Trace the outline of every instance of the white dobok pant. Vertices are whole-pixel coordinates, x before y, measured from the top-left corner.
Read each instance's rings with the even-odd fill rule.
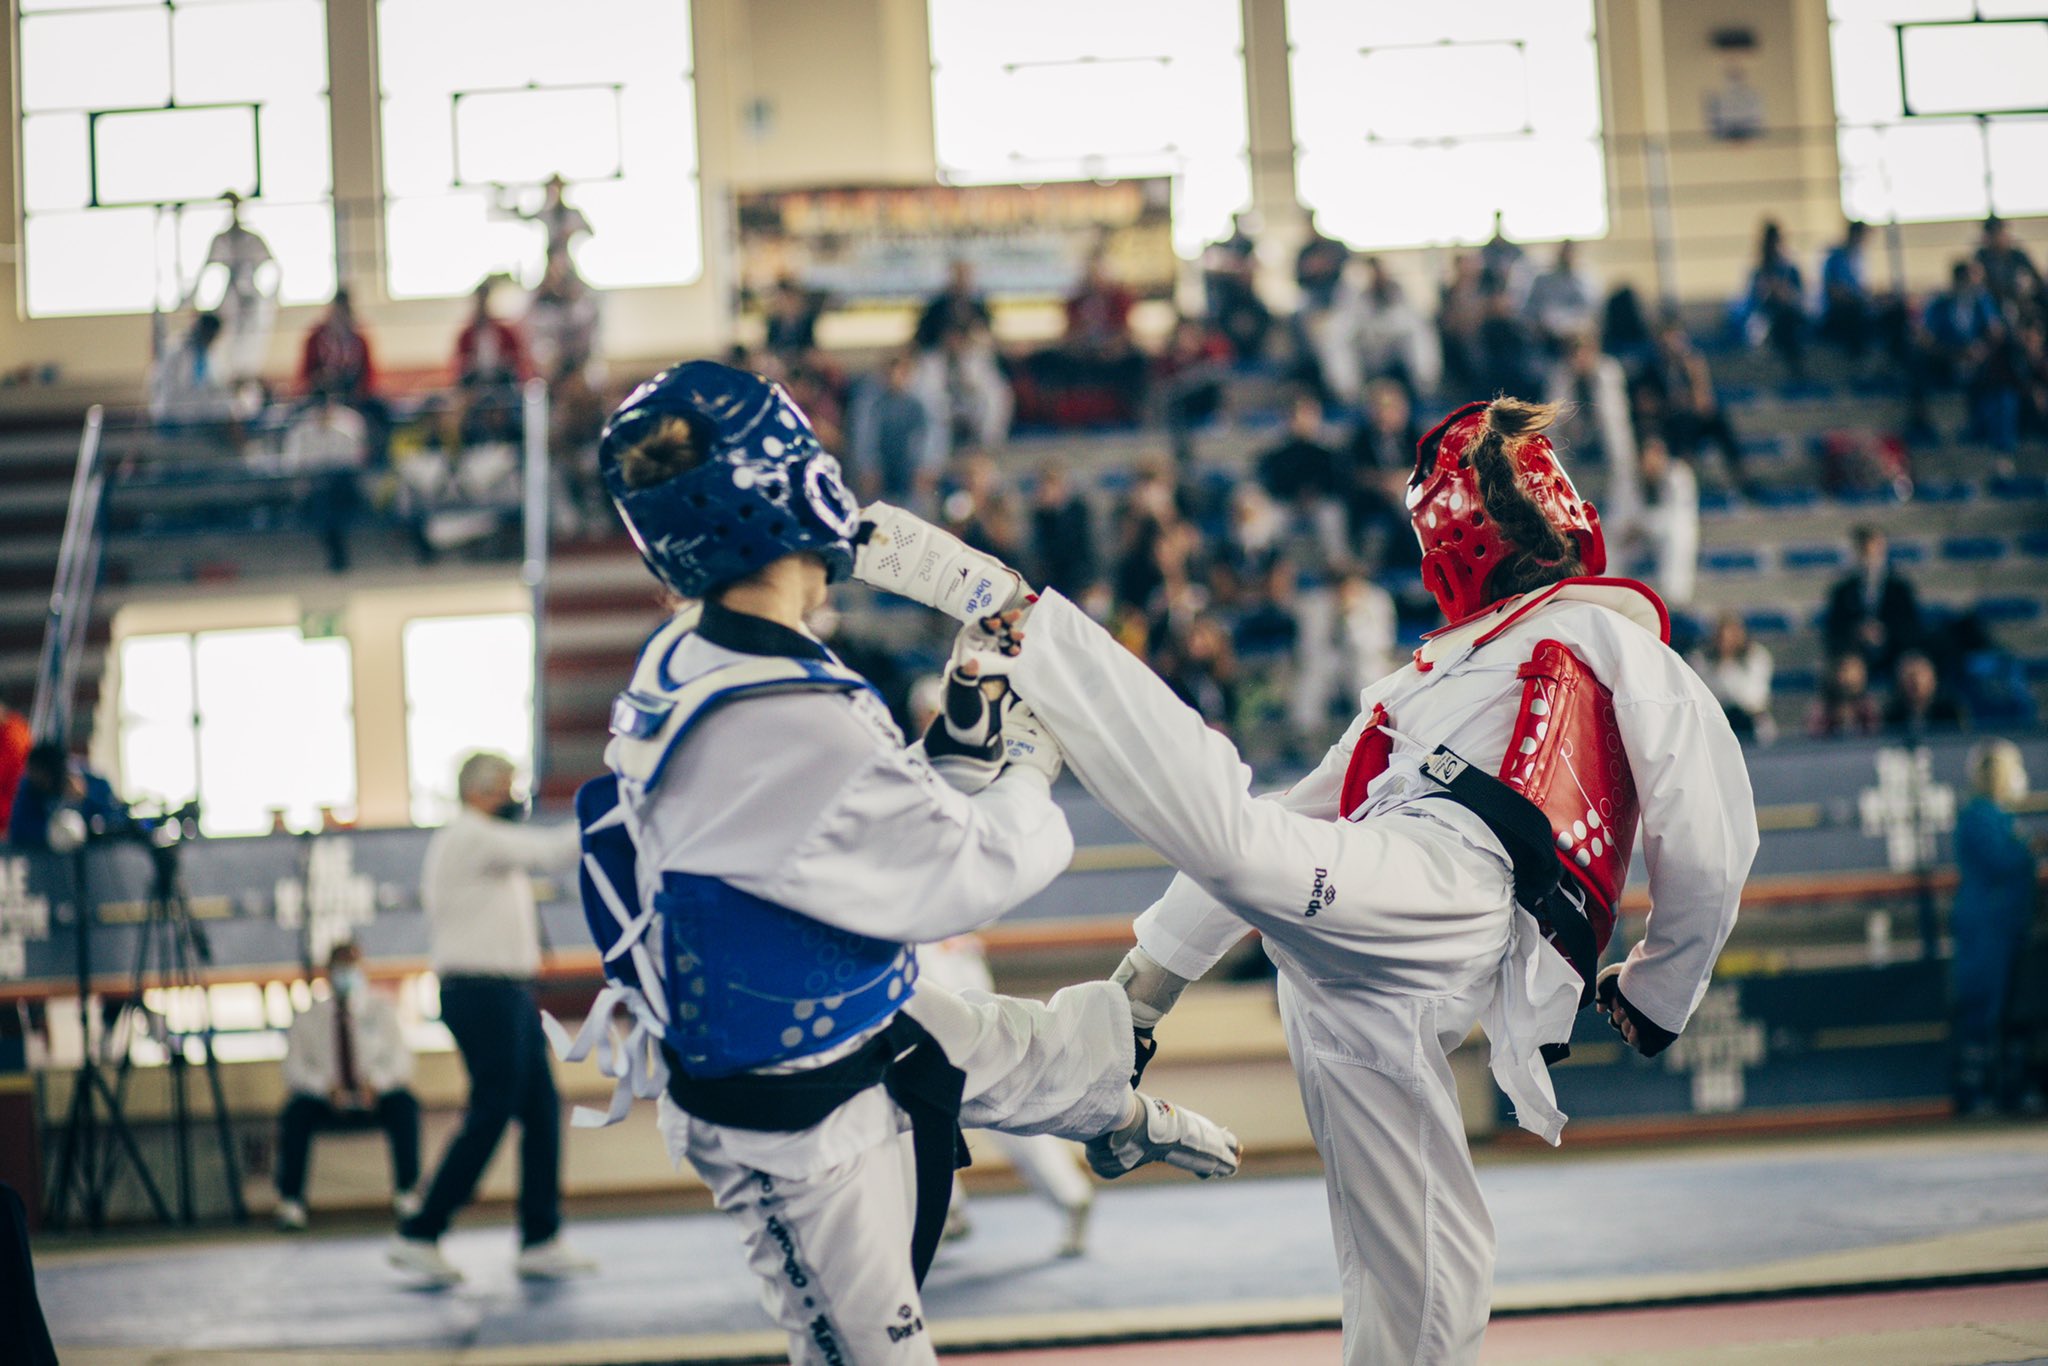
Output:
[[[1067,601],[1050,594],[1031,612],[1014,682],[1059,742],[1074,773],[1137,834],[1263,936],[1280,972],[1279,1001],[1308,1120],[1322,1158],[1342,1283],[1345,1360],[1354,1366],[1475,1361],[1490,1307],[1495,1235],[1473,1170],[1448,1055],[1466,1036],[1492,997],[1512,932],[1511,872],[1499,845],[1429,800],[1402,814],[1351,822],[1309,818],[1248,796],[1246,771],[1231,745],[1182,705],[1155,675]]]
[[[937,1361],[908,1256],[916,1196],[908,1156],[907,1119],[878,1086],[855,1098],[815,1128],[791,1136],[747,1133],[692,1120],[661,1097],[661,1126],[673,1159],[689,1161],[707,1183],[718,1207],[740,1223],[750,1266],[761,1282],[764,1307],[788,1337],[790,1360],[803,1366],[919,1366]],[[1068,987],[1045,1004],[1005,997],[964,998],[921,981],[905,1010],[935,1038],[965,1078],[961,1121],[964,1126],[1086,1140],[1115,1127],[1126,1115],[1133,1046],[1128,1002],[1120,987],[1105,981]]]

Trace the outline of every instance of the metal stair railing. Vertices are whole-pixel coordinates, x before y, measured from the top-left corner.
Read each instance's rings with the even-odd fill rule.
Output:
[[[31,713],[31,731],[38,742],[68,743],[71,710],[102,563],[106,477],[99,458],[104,418],[102,405],[92,405],[85,417],[36,674],[36,688]]]

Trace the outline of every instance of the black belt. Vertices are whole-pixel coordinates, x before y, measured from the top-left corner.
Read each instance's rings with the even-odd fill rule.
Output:
[[[712,1079],[688,1077],[665,1044],[663,1050],[670,1069],[668,1096],[684,1112],[710,1123],[753,1131],[794,1132],[814,1126],[859,1093],[879,1083],[910,1119],[917,1199],[910,1252],[915,1277],[920,1286],[931,1264],[943,1229],[955,1170],[969,1165],[969,1155],[958,1123],[965,1078],[926,1029],[901,1011],[882,1030],[849,1055],[816,1068],[781,1074],[748,1073]]]
[[[1449,798],[1477,816],[1498,837],[1512,864],[1515,900],[1532,914],[1547,939],[1560,951],[1582,979],[1580,1009],[1591,1003],[1598,967],[1599,948],[1595,932],[1584,908],[1584,895],[1576,885],[1563,877],[1549,820],[1536,804],[1495,776],[1478,769],[1442,745],[1422,765],[1423,771],[1447,790],[1429,795]],[[1544,1045],[1544,1060],[1555,1063],[1569,1054],[1568,1044]]]

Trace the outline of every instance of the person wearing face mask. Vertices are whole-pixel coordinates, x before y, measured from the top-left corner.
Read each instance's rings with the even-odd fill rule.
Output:
[[[453,1284],[463,1275],[441,1252],[437,1241],[474,1192],[508,1124],[516,1119],[521,1129],[518,1217],[522,1244],[514,1268],[523,1278],[554,1278],[594,1269],[559,1239],[560,1114],[534,991],[541,958],[540,930],[530,875],[544,872],[567,878],[580,860],[579,830],[573,822],[545,828],[521,823],[525,805],[514,798],[514,765],[502,754],[478,752],[465,759],[458,774],[459,811],[428,843],[421,874],[421,898],[429,923],[431,965],[440,979],[441,1015],[461,1054],[471,1084],[466,1113],[426,1190],[420,1210],[404,1221],[386,1256],[393,1266],[436,1284]]]
[[[394,1207],[401,1219],[418,1211],[420,1109],[409,1087],[414,1062],[391,1001],[369,989],[357,945],[344,941],[331,949],[326,972],[331,991],[297,1015],[290,1029],[283,1069],[290,1097],[280,1118],[277,1223],[284,1231],[302,1231],[309,1221],[304,1196],[313,1136],[323,1130],[382,1127],[389,1143],[394,1181]]]

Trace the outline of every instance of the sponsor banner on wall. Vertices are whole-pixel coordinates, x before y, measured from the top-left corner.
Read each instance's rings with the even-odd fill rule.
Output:
[[[842,308],[891,307],[922,301],[940,290],[956,260],[972,265],[978,290],[995,299],[1058,300],[1074,290],[1092,253],[1103,252],[1113,277],[1143,298],[1171,296],[1179,264],[1171,240],[1171,178],[1159,177],[1030,185],[829,187],[744,193],[736,197],[742,295],[750,306],[786,277]]]

